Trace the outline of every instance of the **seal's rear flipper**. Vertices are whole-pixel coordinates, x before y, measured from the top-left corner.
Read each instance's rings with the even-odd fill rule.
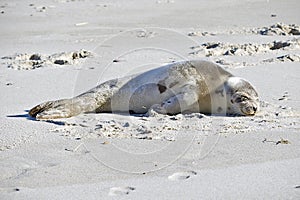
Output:
[[[43,103],[36,106],[32,108],[29,112],[29,114],[30,116],[35,118],[37,115],[38,114],[42,112],[51,106],[52,102],[45,102],[47,103]]]
[[[40,104],[36,106],[29,111],[29,115],[39,120],[44,120],[62,118],[66,118],[71,117],[77,115],[81,113],[81,111],[80,107],[76,106],[75,102],[71,99],[62,99],[64,100],[51,101]]]

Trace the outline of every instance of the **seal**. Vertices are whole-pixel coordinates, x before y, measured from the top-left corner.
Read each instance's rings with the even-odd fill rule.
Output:
[[[105,112],[139,114],[143,114],[148,113],[153,110],[158,113],[165,114],[191,113],[200,112],[204,114],[219,115],[238,115],[243,116],[254,115],[259,110],[259,100],[257,91],[249,82],[242,78],[236,77],[218,65],[211,62],[198,60],[192,60],[190,61],[182,61],[165,65],[143,73],[107,81],[102,83],[90,90],[73,98],[51,101],[40,104],[36,106],[29,111],[30,116],[40,120],[45,120],[59,118],[66,118],[75,116],[81,113],[89,113],[94,112],[98,113]]]

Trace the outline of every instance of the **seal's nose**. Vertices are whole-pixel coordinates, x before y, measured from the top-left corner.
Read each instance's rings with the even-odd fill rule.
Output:
[[[257,107],[254,106],[253,109],[255,113],[257,111]]]

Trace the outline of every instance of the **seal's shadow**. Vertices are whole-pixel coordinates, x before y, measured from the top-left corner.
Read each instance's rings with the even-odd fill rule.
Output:
[[[37,118],[32,117],[28,114],[20,114],[16,115],[6,115],[6,117],[11,118],[26,118],[28,120],[32,121],[36,121],[40,122],[42,121],[35,119]],[[50,123],[57,125],[65,125],[65,122],[60,121],[46,120],[41,122],[45,122]],[[30,111],[28,110],[23,110],[27,113]]]
[[[29,110],[24,110],[24,112],[28,113],[26,114],[22,114],[12,115],[8,115],[5,117],[14,118],[25,118],[29,120],[36,121],[38,121],[36,119],[32,117],[28,114]]]

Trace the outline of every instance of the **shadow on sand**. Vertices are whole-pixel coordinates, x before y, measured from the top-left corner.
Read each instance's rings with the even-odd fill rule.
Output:
[[[8,115],[5,117],[12,118],[26,118],[27,120],[34,121],[44,122],[51,123],[53,124],[62,126],[65,125],[65,122],[61,121],[47,120],[37,120],[36,118],[32,117],[27,113],[30,111],[26,110],[24,111],[28,114],[22,114],[12,115]]]

